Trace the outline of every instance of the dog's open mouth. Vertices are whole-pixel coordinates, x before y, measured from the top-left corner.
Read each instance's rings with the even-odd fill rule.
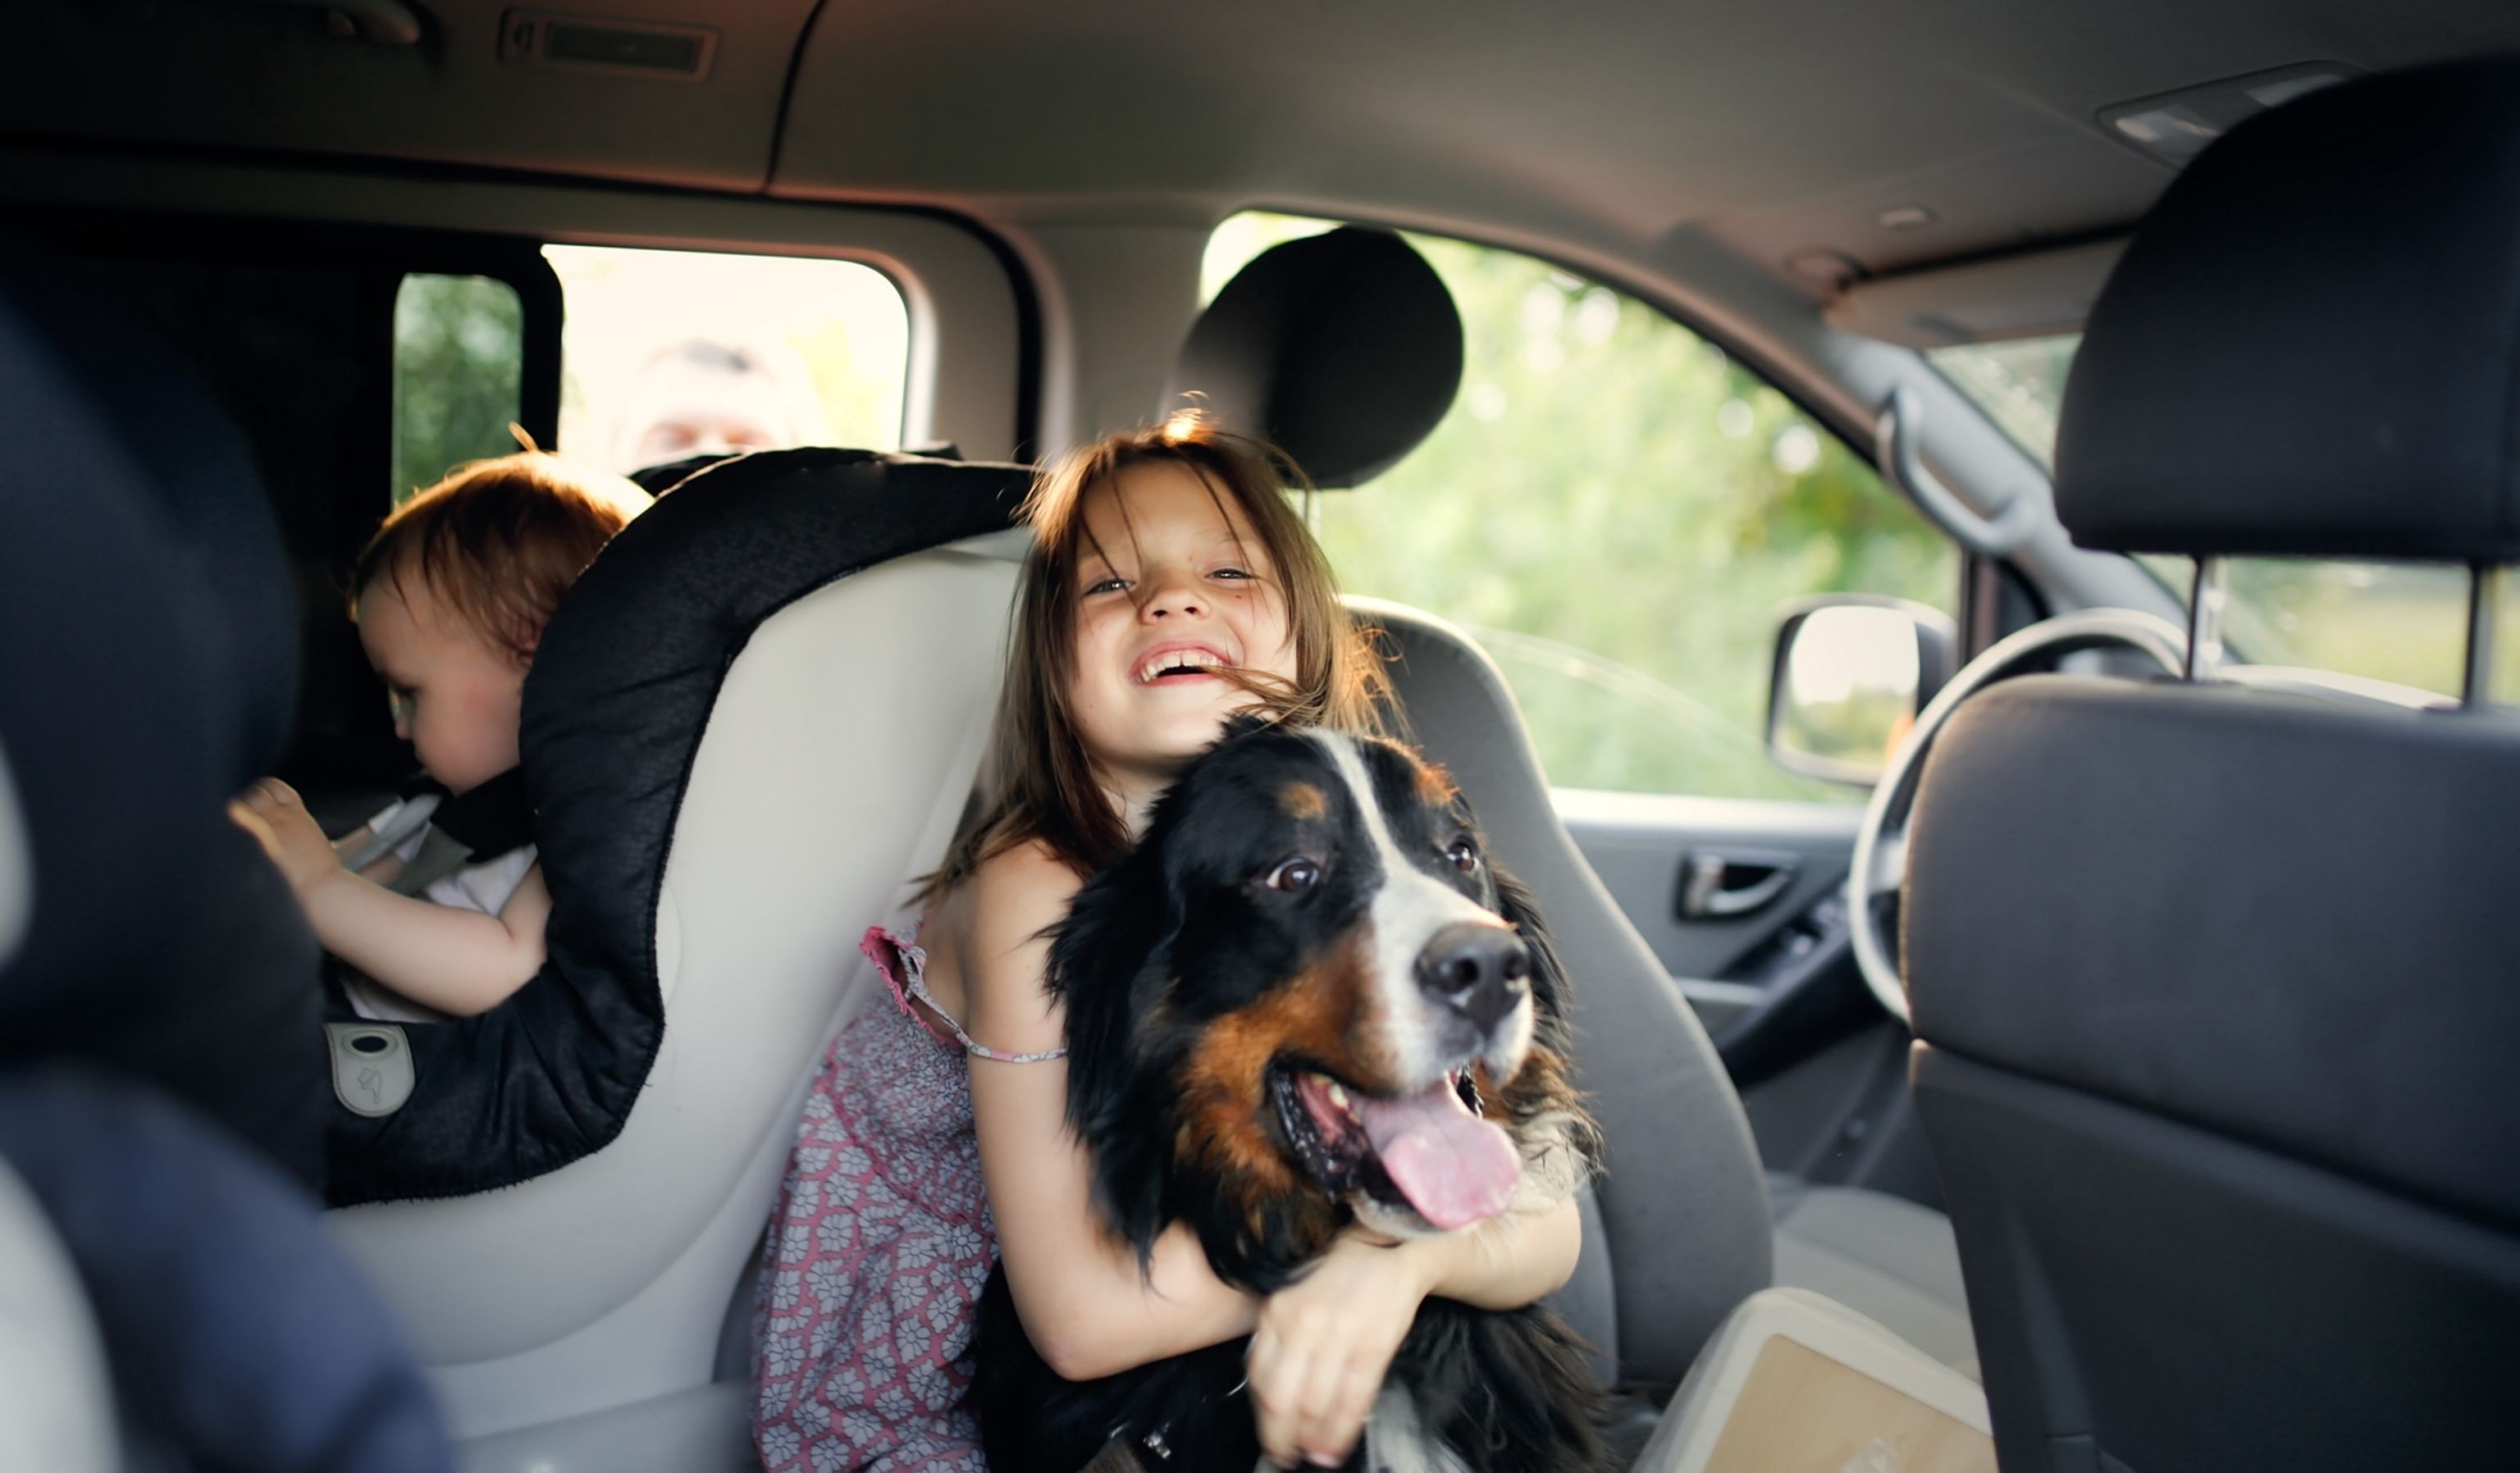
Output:
[[[1282,1126],[1299,1161],[1320,1186],[1334,1196],[1356,1188],[1387,1207],[1411,1209],[1439,1231],[1461,1228],[1505,1211],[1520,1180],[1520,1158],[1506,1131],[1479,1116],[1477,1092],[1463,1071],[1456,1070],[1423,1092],[1400,1097],[1371,1095],[1317,1071],[1282,1065],[1271,1073]]]

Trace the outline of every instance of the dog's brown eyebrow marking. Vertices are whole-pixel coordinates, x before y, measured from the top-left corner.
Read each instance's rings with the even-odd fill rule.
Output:
[[[1328,797],[1320,787],[1308,781],[1296,781],[1288,783],[1278,793],[1278,806],[1287,817],[1301,821],[1317,820],[1328,812]]]
[[[1440,764],[1421,760],[1417,767],[1416,785],[1419,797],[1432,807],[1449,808],[1459,795],[1459,790],[1449,774]]]

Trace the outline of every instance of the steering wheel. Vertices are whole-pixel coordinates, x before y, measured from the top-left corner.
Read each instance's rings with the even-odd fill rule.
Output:
[[[2133,610],[2102,608],[2065,614],[2034,624],[1995,644],[1954,676],[1925,707],[1876,785],[1858,828],[1847,894],[1852,946],[1865,980],[1886,1012],[1905,1022],[1911,1015],[1893,945],[1884,935],[1883,899],[1900,894],[1905,878],[1909,820],[1919,774],[1935,736],[1960,703],[1996,682],[2084,650],[2121,649],[2146,656],[2171,675],[2182,672],[2184,632],[2159,616]]]

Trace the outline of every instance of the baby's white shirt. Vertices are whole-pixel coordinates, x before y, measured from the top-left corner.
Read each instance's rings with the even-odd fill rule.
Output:
[[[436,879],[422,892],[429,903],[494,915],[502,912],[536,860],[536,846],[526,845]],[[366,977],[345,971],[342,978],[349,1005],[360,1017],[381,1021],[420,1023],[446,1021],[448,1015],[399,995]],[[428,831],[424,826],[390,851],[407,863],[416,857]]]

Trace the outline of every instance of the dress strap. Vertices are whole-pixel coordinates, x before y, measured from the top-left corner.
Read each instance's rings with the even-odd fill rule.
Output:
[[[876,964],[902,1009],[933,1031],[930,1015],[950,1029],[953,1041],[973,1056],[1009,1063],[1032,1063],[1062,1058],[1067,1049],[1016,1053],[994,1049],[971,1039],[955,1017],[937,1004],[924,985],[925,951],[916,943],[920,923],[914,923],[906,935],[896,935],[881,925],[870,927],[860,949]],[[883,953],[889,952],[898,960],[900,976],[886,963]],[[926,1014],[912,1005],[912,999],[926,1006]]]

